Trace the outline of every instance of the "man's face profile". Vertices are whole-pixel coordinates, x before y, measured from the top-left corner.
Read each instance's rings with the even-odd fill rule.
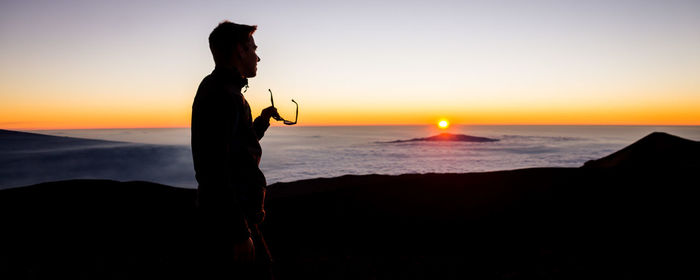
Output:
[[[249,40],[245,44],[240,44],[236,46],[239,60],[237,64],[239,70],[242,76],[249,78],[255,77],[257,72],[257,64],[260,60],[256,53],[257,46],[255,43],[254,39],[251,35]]]

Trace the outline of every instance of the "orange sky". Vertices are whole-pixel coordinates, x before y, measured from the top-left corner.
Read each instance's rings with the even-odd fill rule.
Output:
[[[471,108],[463,110],[453,108],[444,110],[440,113],[434,113],[437,109],[418,111],[409,114],[390,110],[382,112],[370,111],[365,112],[348,110],[314,110],[302,107],[299,119],[300,125],[392,125],[435,124],[441,119],[449,120],[451,124],[467,124],[471,125],[490,124],[551,124],[574,125],[594,124],[609,125],[700,125],[700,121],[687,121],[700,119],[700,113],[697,105],[692,103],[684,105],[671,105],[650,107],[642,106],[583,108],[573,108],[547,109],[534,108],[530,109],[504,108],[500,110]],[[148,108],[137,108],[133,110],[117,110],[106,108],[87,110],[76,107],[57,108],[52,107],[40,108],[36,111],[20,109],[3,108],[0,112],[0,119],[15,119],[28,121],[6,122],[0,128],[21,130],[34,129],[75,129],[98,128],[136,128],[159,127],[189,127],[190,113],[187,107],[171,110],[155,110]],[[293,111],[282,112],[283,116],[293,118]]]
[[[255,36],[261,61],[257,78],[251,79],[247,97],[256,116],[269,102],[268,87],[275,92],[275,102],[284,118],[293,118],[292,98],[299,102],[299,125],[383,125],[434,124],[443,117],[453,125],[514,124],[700,125],[700,36],[696,35],[700,27],[700,2],[639,1],[638,6],[606,1],[558,1],[546,2],[506,1],[508,5],[486,2],[445,1],[408,3],[404,1],[358,2],[309,1],[302,4],[231,3],[224,1],[194,6],[184,0],[159,3],[132,1],[86,3],[78,7],[55,1],[39,5],[30,1],[5,2],[0,12],[0,128],[21,130],[42,129],[189,127],[192,101],[199,83],[214,67],[205,38],[222,18],[260,26]]]

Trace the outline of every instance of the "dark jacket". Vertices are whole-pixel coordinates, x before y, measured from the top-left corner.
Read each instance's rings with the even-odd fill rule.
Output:
[[[217,67],[211,74],[204,78],[199,87],[192,108],[191,139],[194,167],[198,184],[198,204],[203,217],[207,220],[211,230],[240,242],[251,235],[247,224],[258,224],[264,217],[263,205],[266,183],[264,175],[258,167],[262,153],[259,141],[269,126],[269,121],[259,117],[253,121],[249,105],[241,93],[241,88],[247,84],[247,80],[241,77],[238,72]]]

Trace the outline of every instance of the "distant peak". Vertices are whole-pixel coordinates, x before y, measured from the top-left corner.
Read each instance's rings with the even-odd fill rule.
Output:
[[[628,168],[632,167],[655,168],[672,168],[675,166],[700,166],[700,142],[686,139],[663,132],[653,132],[621,150],[600,159],[595,160],[591,160],[585,163],[583,167],[592,168],[604,168],[617,167]]]
[[[415,142],[422,141],[443,141],[448,142],[446,141],[465,142],[491,142],[500,141],[497,139],[482,137],[473,136],[461,134],[441,133],[434,136],[422,138],[415,138],[407,140],[398,140],[387,142],[390,143]]]

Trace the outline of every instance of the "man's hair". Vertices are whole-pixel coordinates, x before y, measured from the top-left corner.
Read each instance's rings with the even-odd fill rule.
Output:
[[[209,36],[209,47],[216,61],[217,57],[226,58],[231,55],[233,55],[233,51],[236,45],[246,43],[257,29],[257,25],[248,25],[238,24],[228,21],[223,21],[213,30]]]

